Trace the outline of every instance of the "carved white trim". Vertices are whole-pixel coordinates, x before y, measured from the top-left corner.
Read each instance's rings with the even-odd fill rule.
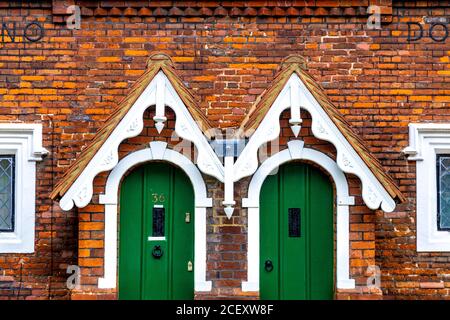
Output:
[[[298,76],[294,73],[283,88],[257,129],[250,138],[248,143],[235,163],[234,170],[234,181],[237,181],[246,176],[252,175],[258,169],[258,148],[265,143],[277,138],[280,132],[280,123],[279,118],[282,112],[288,108],[299,104],[291,99],[298,96],[301,101],[301,107],[309,112],[312,118],[312,134],[319,139],[328,141],[336,147],[337,153],[337,164],[343,172],[354,174],[361,180],[362,186],[362,197],[367,206],[371,209],[376,209],[380,208],[386,212],[392,212],[395,208],[395,202],[383,186],[349,143]],[[291,90],[295,91],[291,95]]]
[[[43,156],[49,153],[42,145],[42,124],[38,123],[0,123],[0,137],[5,140],[10,139],[18,138],[26,140],[27,149],[25,154],[27,161],[41,161]]]
[[[182,169],[190,179],[194,190],[195,198],[195,236],[194,279],[196,291],[210,291],[212,286],[211,281],[206,281],[206,208],[212,206],[212,199],[207,197],[206,185],[198,169],[188,158],[181,154],[167,148],[166,142],[151,142],[149,148],[137,151],[130,154],[123,158],[116,166],[109,175],[107,181],[104,195],[100,195],[100,203],[105,205],[104,277],[99,279],[98,288],[115,288],[117,279],[117,244],[118,206],[119,188],[122,178],[126,172],[137,165],[156,160],[162,160],[174,164]]]
[[[93,183],[94,179],[99,173],[113,169],[118,162],[118,148],[121,142],[128,138],[136,136],[140,134],[144,126],[143,117],[145,110],[151,106],[158,105],[158,113],[164,112],[163,106],[168,106],[176,113],[175,131],[182,138],[193,142],[197,149],[198,155],[198,165],[200,170],[206,174],[213,176],[223,182],[223,166],[211,147],[197,124],[194,120],[163,71],[160,71],[149,84],[114,130],[94,156],[60,201],[60,207],[64,210],[70,210],[74,204],[78,207],[84,207],[89,203],[92,198],[93,192]],[[159,83],[159,90],[157,94],[157,85]],[[160,92],[163,85],[163,93]],[[164,99],[160,102],[158,99]]]
[[[225,206],[224,211],[229,220],[232,215],[234,210],[233,206],[235,205],[234,196],[234,189],[233,172],[234,156],[225,156],[224,160],[225,164],[224,189],[224,201],[221,203]]]
[[[301,125],[302,121],[300,111],[300,100],[298,88],[295,86],[291,86],[290,91],[290,100],[291,104],[290,105],[291,117],[289,121],[290,126],[293,133],[296,138],[299,134],[301,129]]]
[[[197,164],[201,172],[214,177],[223,183],[224,179],[224,167],[211,146],[207,140],[199,126],[200,124],[196,123],[171,84],[167,79],[166,84],[166,88],[168,91],[166,94],[166,105],[170,106],[174,111],[176,115],[175,130],[179,137],[193,142],[197,149],[198,154],[197,159]]]
[[[436,156],[440,154],[450,154],[450,123],[413,123],[409,125],[409,146],[402,151],[409,156],[407,160],[416,161],[416,205],[417,227],[417,252],[450,252],[450,232],[438,230],[437,215],[437,189]]]
[[[305,148],[303,141],[296,140],[288,142],[288,148],[276,154],[265,160],[253,176],[248,189],[248,198],[243,199],[243,207],[248,207],[248,241],[247,264],[247,281],[242,283],[242,291],[259,291],[260,237],[259,222],[260,210],[259,206],[261,188],[267,176],[275,169],[287,162],[294,160],[309,160],[319,165],[330,174],[336,187],[337,242],[336,255],[336,275],[337,281],[336,285],[338,289],[351,289],[355,287],[355,281],[350,279],[349,266],[350,251],[349,240],[349,205],[354,205],[354,198],[349,195],[349,189],[346,177],[335,161],[323,153],[313,149]]]

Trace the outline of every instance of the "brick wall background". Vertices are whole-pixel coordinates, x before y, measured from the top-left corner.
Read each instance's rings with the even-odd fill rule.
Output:
[[[450,122],[450,38],[443,42],[435,42],[428,36],[416,42],[408,43],[406,22],[418,22],[423,26],[424,34],[429,34],[431,24],[423,17],[444,18],[448,29],[450,8],[430,7],[394,7],[393,21],[379,32],[371,33],[375,56],[373,72],[366,79],[371,79],[372,93],[365,103],[363,127],[360,131],[384,164],[396,178],[408,200],[405,204],[399,205],[395,212],[385,214],[378,212],[376,216],[376,258],[382,269],[382,279],[385,298],[405,298],[412,299],[449,298],[450,288],[449,276],[450,272],[450,253],[416,253],[415,198],[421,196],[415,192],[415,162],[408,162],[400,151],[408,145],[407,124],[411,122]],[[437,37],[439,33],[432,33]]]
[[[384,6],[382,30],[367,30],[364,10],[370,1],[315,1],[296,7],[297,13],[265,1],[254,1],[245,9],[246,2],[234,2],[239,11],[214,3],[210,13],[164,2],[143,11],[141,1],[96,1],[97,8],[89,8],[87,3],[76,2],[84,7],[80,30],[69,30],[63,22],[67,17],[60,1],[44,1],[37,3],[0,1],[0,21],[10,28],[16,23],[17,33],[14,43],[5,33],[0,45],[0,122],[42,122],[44,127],[44,145],[51,153],[38,167],[36,218],[36,253],[26,255],[0,254],[0,299],[53,299],[69,298],[71,294],[66,288],[66,267],[71,264],[81,264],[83,289],[72,293],[73,298],[84,298],[95,289],[96,278],[102,275],[103,208],[97,205],[98,197],[94,195],[93,204],[83,209],[63,212],[48,197],[54,183],[75,158],[144,69],[151,51],[163,51],[172,57],[183,80],[196,95],[209,119],[220,128],[233,127],[239,124],[256,98],[271,82],[280,61],[289,54],[302,54],[307,60],[309,69],[341,111],[400,185],[408,200],[392,213],[372,212],[362,204],[358,179],[350,177],[352,195],[357,196],[357,204],[351,210],[351,274],[360,286],[353,292],[339,293],[338,298],[356,298],[362,291],[367,298],[379,297],[382,292],[366,292],[367,265],[378,264],[382,273],[383,298],[450,298],[450,254],[417,253],[415,246],[415,164],[407,162],[401,151],[408,143],[408,122],[449,122],[450,40],[436,42],[428,37],[410,43],[407,39],[407,21],[418,22],[428,31],[427,17],[444,18],[449,17],[450,7],[446,1],[381,1],[377,4]],[[208,212],[208,278],[213,280],[213,297],[228,297],[242,294],[239,289],[241,280],[246,278],[246,210],[240,209],[240,200],[246,193],[248,178],[235,185],[237,206],[231,222],[226,219],[220,205],[223,195],[221,184],[213,179],[207,178],[210,194],[215,200],[215,207]],[[30,21],[39,21],[45,31],[44,38],[34,44],[22,37],[22,29]],[[121,144],[121,156],[139,147],[155,134],[150,130],[139,137]],[[307,145],[332,153],[332,147],[309,136],[306,120],[302,132]],[[101,191],[106,175],[102,174],[95,180],[97,194]],[[282,149],[290,135],[290,129],[284,128],[280,142]],[[103,292],[102,297],[114,298],[114,292]],[[436,27],[435,36],[442,35]]]

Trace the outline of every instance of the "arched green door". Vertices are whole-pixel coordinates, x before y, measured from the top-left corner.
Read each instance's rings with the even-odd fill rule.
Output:
[[[277,174],[268,176],[262,187],[260,198],[260,299],[332,299],[334,288],[333,255],[334,250],[333,229],[333,187],[327,176],[317,169],[307,164],[294,162],[281,166]]]
[[[194,193],[190,181],[182,170],[164,163],[149,163],[134,170],[123,180],[120,193],[119,268],[119,299],[194,299]]]

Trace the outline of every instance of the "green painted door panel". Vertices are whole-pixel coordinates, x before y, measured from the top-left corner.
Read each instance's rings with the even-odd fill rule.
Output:
[[[188,177],[179,169],[164,163],[149,163],[131,172],[122,183],[120,195],[119,266],[119,299],[142,299],[146,300],[185,299],[193,299],[194,291],[194,270],[188,271],[189,260],[193,263],[194,253],[194,193]],[[155,208],[164,208],[164,221],[163,235],[155,233],[153,216]],[[151,254],[156,245],[162,249],[162,254],[161,258],[156,258]],[[190,213],[190,221],[186,223],[186,213]],[[155,236],[159,238],[147,239]]]
[[[193,269],[189,273],[188,268],[189,260],[193,266],[194,258],[194,193],[190,182],[183,172],[174,173],[173,190],[173,198],[177,200],[172,202],[173,209],[172,224],[172,245],[171,250],[173,251],[172,274],[173,289],[171,299],[194,299],[194,274]],[[186,213],[190,213],[190,222],[186,224]]]
[[[119,272],[119,299],[141,299],[140,279],[142,271],[142,257],[141,255],[143,239],[142,223],[143,187],[143,167],[132,172],[122,183],[121,190],[134,190],[134,192],[122,192],[120,200],[122,204],[120,219]]]
[[[317,299],[332,299],[334,287],[333,258],[334,247],[333,232],[333,189],[330,181],[322,172],[309,165],[301,163],[291,163],[280,167],[278,173],[267,177],[262,187],[260,200],[260,299],[286,299],[290,300]],[[300,236],[289,236],[289,208],[298,208],[300,212]],[[272,261],[273,270],[268,272],[264,266],[268,260]]]
[[[274,300],[279,299],[279,270],[280,266],[279,255],[278,227],[279,223],[279,214],[278,216],[279,206],[278,196],[279,192],[278,187],[278,176],[272,175],[266,178],[261,191],[260,202],[260,253],[261,265],[262,267],[260,271],[260,291],[261,299],[267,299]],[[272,261],[273,267],[273,271],[269,272],[265,271],[264,267],[265,261]]]

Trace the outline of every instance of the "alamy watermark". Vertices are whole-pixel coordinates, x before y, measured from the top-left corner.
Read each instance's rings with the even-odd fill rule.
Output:
[[[75,5],[72,5],[67,8],[66,12],[71,15],[67,18],[66,23],[67,29],[80,29],[81,27],[81,10],[79,6]]]
[[[369,276],[366,283],[367,287],[370,289],[376,288],[379,289],[381,288],[381,271],[379,266],[377,265],[371,265],[367,267],[366,272]]]
[[[81,285],[81,268],[77,265],[69,265],[67,268],[66,273],[71,275],[67,278],[66,285],[69,290],[77,289],[80,289]]]
[[[366,23],[367,29],[372,30],[376,29],[379,30],[381,29],[381,8],[376,5],[372,5],[367,8],[367,13],[370,14]]]

